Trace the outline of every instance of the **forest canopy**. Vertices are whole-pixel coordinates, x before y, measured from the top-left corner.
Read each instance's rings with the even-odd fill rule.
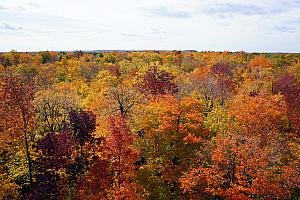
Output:
[[[47,51],[27,53],[13,51],[0,54],[0,199],[183,199],[300,199],[300,54],[228,52],[135,51],[121,52],[53,52]]]

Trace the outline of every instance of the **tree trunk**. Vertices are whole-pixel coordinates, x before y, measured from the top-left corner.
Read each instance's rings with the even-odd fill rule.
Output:
[[[231,172],[231,182],[234,182],[235,176],[235,159],[236,155],[234,153],[232,156]]]
[[[30,184],[30,189],[31,189],[33,184],[32,173],[32,163],[30,154],[28,141],[27,139],[27,135],[26,131],[24,131],[25,141],[26,155],[28,163],[29,176]]]

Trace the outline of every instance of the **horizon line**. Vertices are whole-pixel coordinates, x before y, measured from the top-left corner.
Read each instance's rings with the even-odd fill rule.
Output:
[[[144,50],[138,49],[134,50],[118,49],[109,49],[83,50],[78,49],[72,50],[40,50],[24,51],[20,51],[12,49],[13,50],[7,51],[0,51],[0,53],[8,53],[14,51],[21,53],[36,53],[48,51],[51,52],[72,52],[81,51],[86,53],[91,52],[100,52],[107,53],[120,52],[118,53],[125,52],[170,52],[174,51],[189,52],[199,52],[197,53],[206,52],[221,52],[238,53],[242,52],[247,53],[257,53],[264,54],[262,53],[273,54],[289,54],[287,53],[296,54],[300,54],[300,50],[299,52],[283,51],[247,51],[241,50],[237,51],[221,50],[204,50],[184,49],[175,49],[171,50],[161,49],[142,49]]]

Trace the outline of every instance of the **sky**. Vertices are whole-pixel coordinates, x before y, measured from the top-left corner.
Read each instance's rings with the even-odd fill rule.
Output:
[[[59,51],[88,50],[186,50],[209,51],[236,51],[259,52],[300,52],[300,0],[0,0],[0,51],[8,51],[12,50],[25,51],[55,50]]]

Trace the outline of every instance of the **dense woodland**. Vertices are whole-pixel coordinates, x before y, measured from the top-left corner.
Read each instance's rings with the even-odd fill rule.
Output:
[[[22,53],[11,51],[0,55],[0,199],[32,199],[36,200],[59,199],[135,199],[263,199],[300,199],[300,54],[263,54],[239,52],[183,52],[177,51],[161,52],[157,51],[135,52],[54,52]]]

